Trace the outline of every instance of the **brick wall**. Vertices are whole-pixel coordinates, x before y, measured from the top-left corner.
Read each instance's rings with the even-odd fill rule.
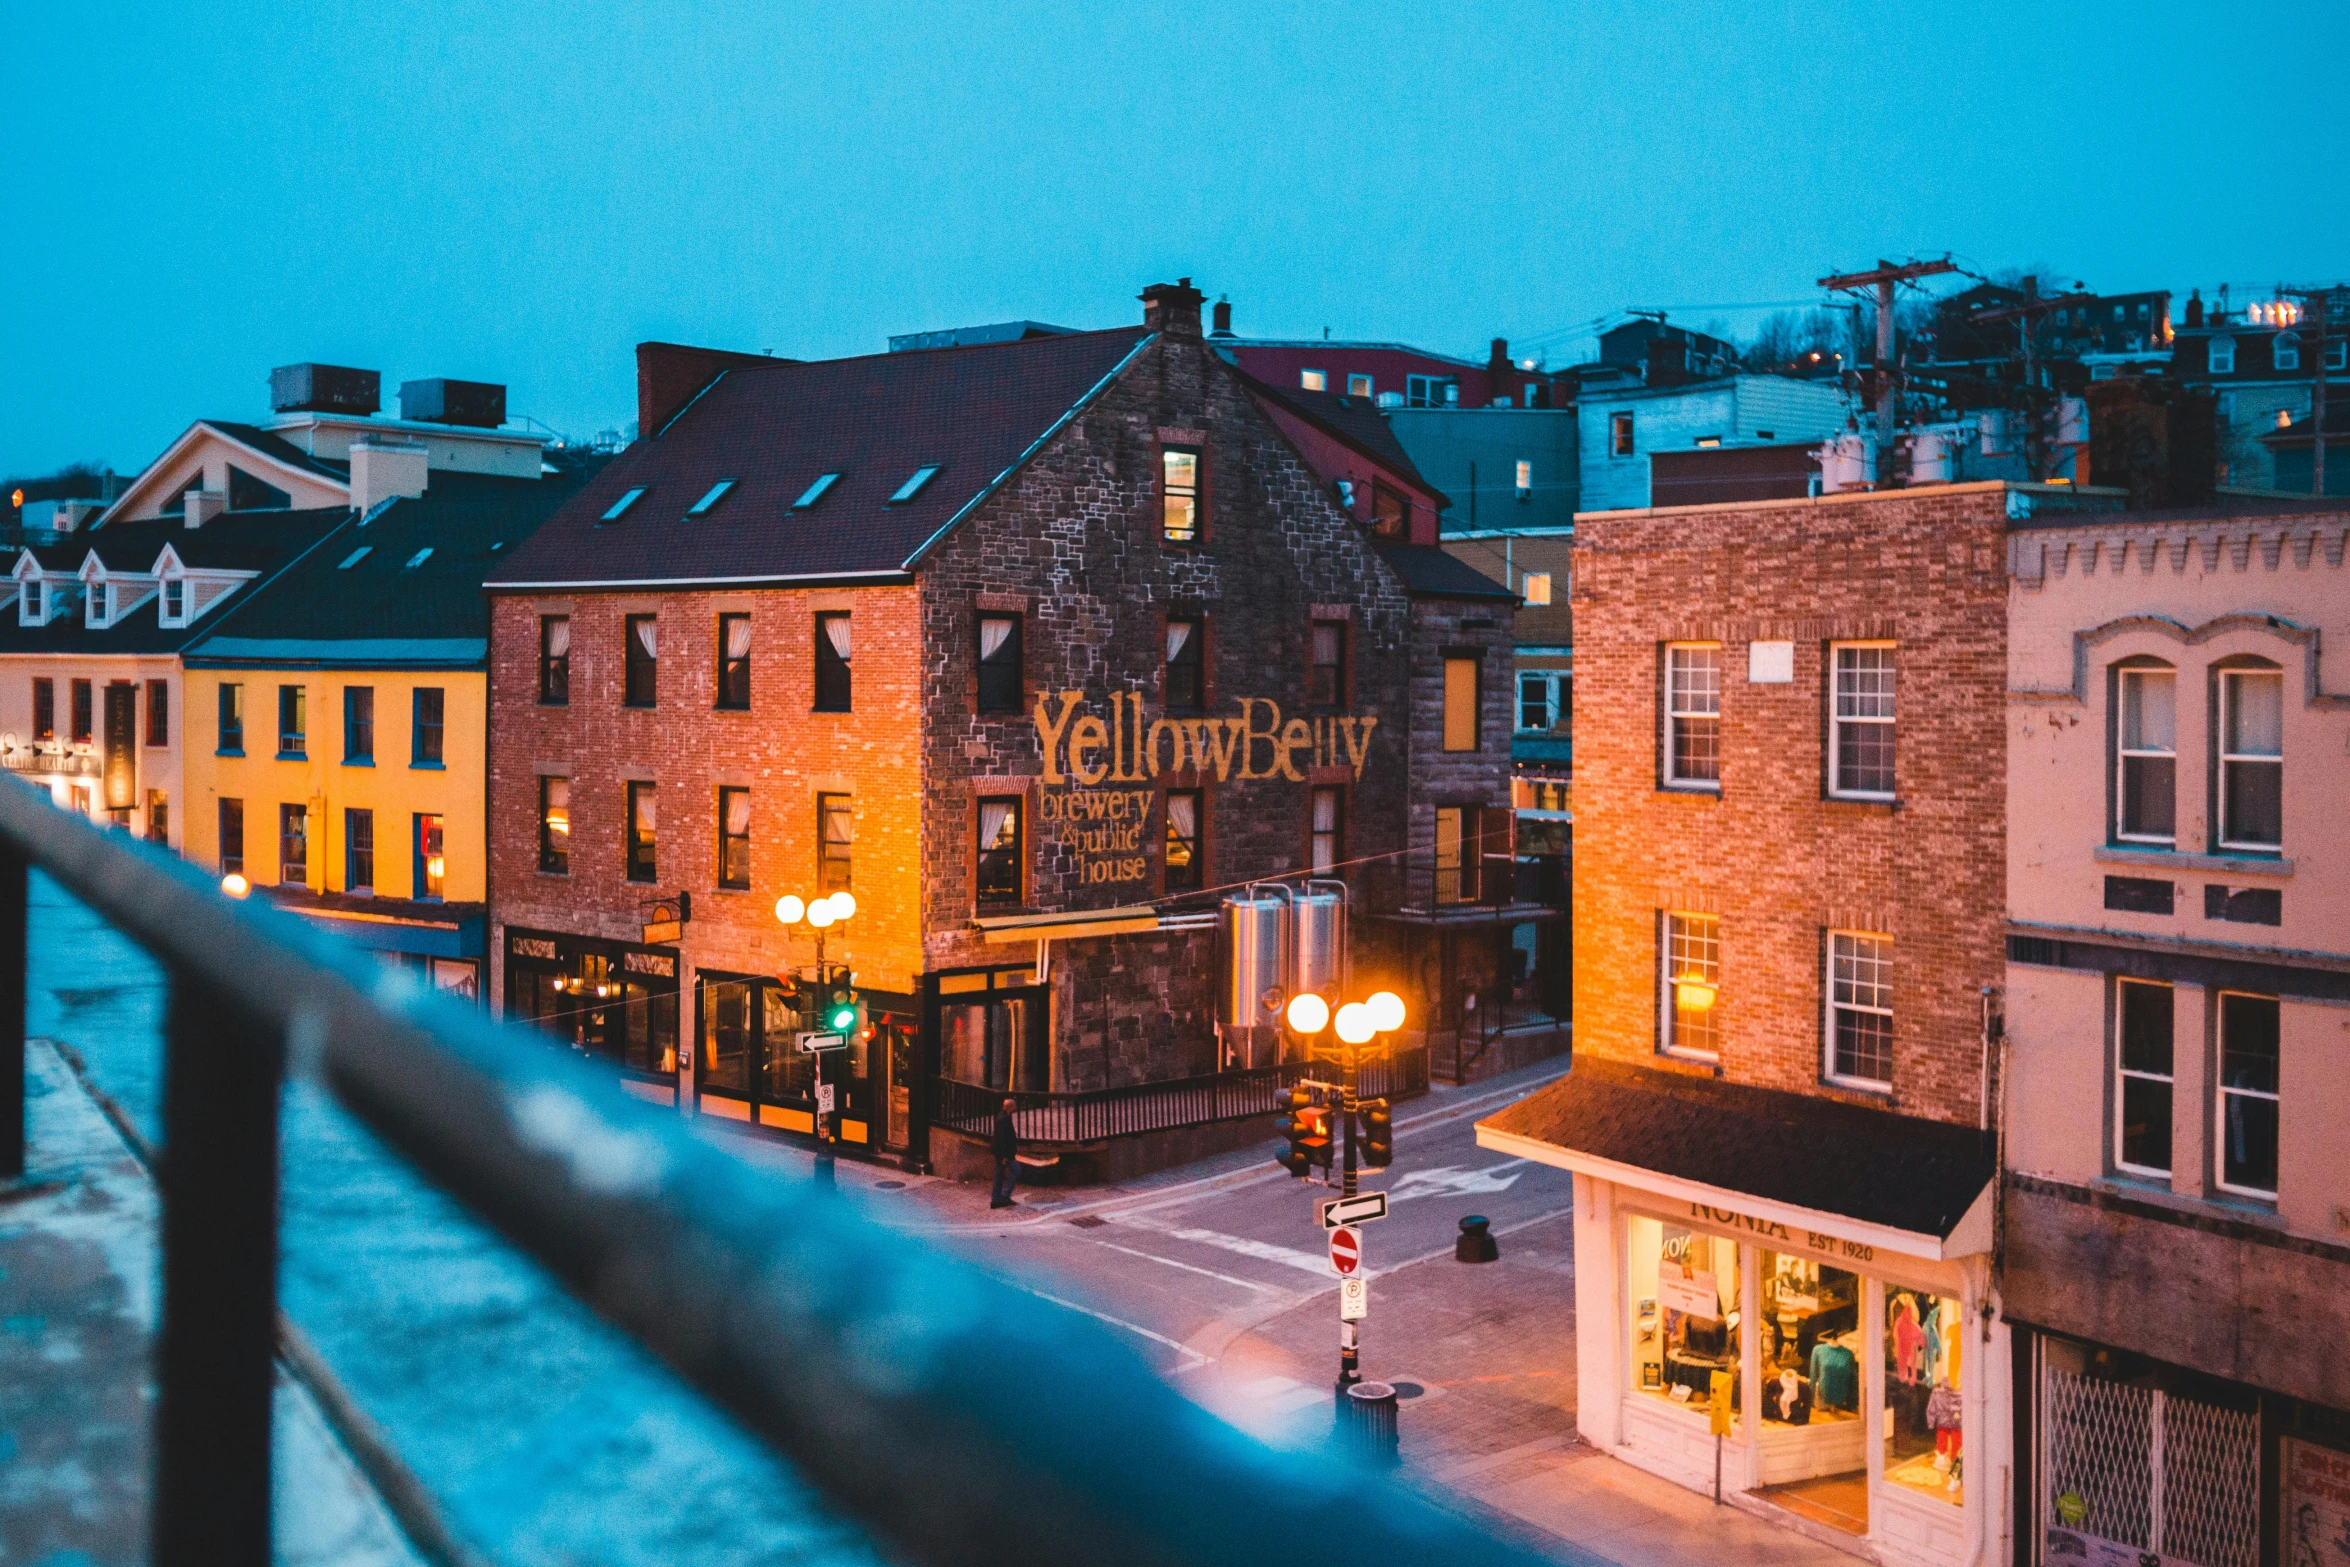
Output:
[[[1244,392],[1233,372],[1197,341],[1165,336],[923,564],[926,962],[933,968],[1026,960],[1034,947],[981,944],[971,933],[977,800],[982,794],[1022,794],[1030,809],[1030,909],[1114,908],[1161,896],[1165,790],[1206,789],[1209,887],[1297,869],[1307,863],[1309,791],[1316,782],[1349,788],[1346,854],[1353,857],[1402,847],[1407,783],[1409,605],[1398,581]],[[1087,884],[1063,832],[1041,816],[1048,785],[1035,716],[1040,695],[1057,721],[1063,691],[1084,692],[1085,712],[1108,718],[1111,692],[1138,696],[1141,728],[1163,715],[1164,619],[1171,612],[1206,616],[1207,715],[1238,716],[1241,697],[1278,702],[1284,722],[1305,715],[1309,633],[1319,605],[1349,617],[1351,688],[1344,712],[1377,715],[1361,777],[1327,746],[1292,755],[1297,780],[1187,767],[1123,786],[1150,797],[1139,844],[1148,868],[1140,878]],[[1075,1089],[1184,1075],[1214,1063],[1214,939],[1205,935],[1092,938],[1055,944],[1055,1078]],[[1025,711],[1003,716],[975,712],[976,621],[982,607],[1025,610]],[[1201,445],[1206,453],[1207,534],[1193,549],[1163,543],[1158,491],[1161,441]],[[1270,746],[1257,743],[1250,772],[1270,771]]]
[[[1839,1095],[1939,1119],[1971,1122],[1978,1114],[1980,988],[2003,980],[2005,727],[2004,492],[1973,488],[1580,520],[1574,574],[1577,631],[1574,926],[1577,1049],[1620,1059],[1673,1065],[1657,1055],[1660,910],[1718,914],[1722,942],[1721,1075],[1762,1086]],[[1896,640],[1896,804],[1825,799],[1826,661],[1832,639]],[[1823,1081],[1823,949],[1829,928],[1869,930],[1894,937],[1893,1071],[1889,1097],[1829,1088]],[[1660,790],[1660,645],[1703,638],[1723,643],[1721,792],[1716,796]],[[1793,683],[1748,684],[1748,645],[1757,639],[1794,642]]]
[[[638,941],[644,902],[685,889],[695,902],[680,952],[691,967],[769,974],[814,960],[812,940],[786,937],[772,910],[783,892],[816,893],[816,794],[839,791],[853,796],[855,918],[827,942],[827,959],[851,963],[866,988],[907,993],[921,965],[918,880],[920,769],[915,741],[920,628],[914,588],[497,596],[492,613],[491,873],[496,922]],[[814,614],[835,609],[852,613],[853,712],[813,713]],[[753,806],[751,890],[717,889],[717,791],[722,786],[749,786]],[[715,710],[718,615],[744,611],[753,615],[752,696],[748,712]],[[644,612],[660,616],[659,706],[648,710],[623,707],[623,617]],[[644,778],[658,784],[657,884],[627,882],[624,867],[625,781]],[[572,778],[570,874],[553,876],[538,870],[538,779],[549,772]],[[537,705],[539,615],[571,616],[570,704],[564,708]],[[492,936],[502,984],[503,943]]]

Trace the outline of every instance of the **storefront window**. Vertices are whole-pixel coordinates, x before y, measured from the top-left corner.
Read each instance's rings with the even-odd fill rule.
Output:
[[[1854,1275],[1790,1253],[1765,1251],[1762,1260],[1762,1392],[1764,1426],[1826,1425],[1860,1420],[1860,1279]],[[1852,1448],[1853,1469],[1864,1468],[1857,1433]]]
[[[764,1048],[763,1098],[769,1102],[791,1099],[813,1100],[817,1057],[798,1048],[797,1041],[802,1024],[791,993],[779,985],[760,986]],[[849,1076],[861,1076],[861,1062],[847,1062]],[[837,1080],[843,1075],[839,1063],[828,1068],[828,1075]]]
[[[1734,1243],[1643,1216],[1628,1219],[1628,1297],[1633,1311],[1631,1373],[1633,1391],[1666,1402],[1702,1410],[1708,1406],[1716,1373],[1726,1376],[1734,1411],[1740,1402],[1739,1247]]]
[[[1957,1505],[1963,1501],[1961,1366],[1965,1323],[1959,1300],[1888,1285],[1885,1295],[1883,1442],[1885,1480]]]

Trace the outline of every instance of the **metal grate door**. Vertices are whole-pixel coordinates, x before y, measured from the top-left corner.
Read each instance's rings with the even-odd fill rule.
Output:
[[[2155,1552],[2164,1560],[2199,1567],[2258,1567],[2258,1424],[2256,1415],[2064,1371],[2042,1365],[2043,1508],[2048,1521],[2112,1542]]]
[[[2164,1555],[2213,1567],[2256,1567],[2258,1555],[2258,1428],[2257,1415],[2156,1394],[2161,1430],[2161,1536],[2158,1544]]]

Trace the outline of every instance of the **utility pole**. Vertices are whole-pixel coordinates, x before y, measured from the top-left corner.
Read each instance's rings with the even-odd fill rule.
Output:
[[[2314,353],[2312,405],[2312,495],[2322,500],[2326,493],[2326,437],[2328,340],[2332,327],[2332,305],[2336,294],[2346,292],[2341,284],[2328,288],[2279,289],[2280,294],[2302,300],[2306,305],[2308,328],[2302,335]]]
[[[1898,283],[1928,276],[1955,272],[1959,269],[1948,259],[1897,264],[1881,259],[1875,269],[1864,272],[1832,275],[1818,280],[1818,287],[1842,291],[1874,290],[1876,305],[1877,444],[1876,481],[1879,489],[1891,486],[1895,425],[1894,346],[1894,297]]]

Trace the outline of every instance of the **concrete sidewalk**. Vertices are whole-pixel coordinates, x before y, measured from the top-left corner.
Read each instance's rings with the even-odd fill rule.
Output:
[[[157,1194],[148,1173],[69,1067],[45,1040],[27,1044],[28,1175],[0,1186],[0,1562],[142,1565],[146,1560],[149,1435],[154,1396],[149,1361],[157,1320]],[[291,1567],[422,1567],[423,1561],[328,1424],[314,1397],[280,1370],[275,1405],[276,1560]]]
[[[1363,1374],[1405,1392],[1399,1415],[1405,1478],[1438,1504],[1529,1547],[1568,1562],[1623,1567],[1851,1567],[1853,1554],[1650,1475],[1589,1447],[1575,1435],[1576,1380],[1572,1217],[1559,1214],[1500,1235],[1501,1261],[1478,1266],[1436,1258],[1373,1277],[1362,1337]],[[1338,1358],[1335,1295],[1324,1292],[1255,1324],[1221,1346],[1216,1365],[1182,1379],[1190,1392],[1229,1417],[1277,1441],[1318,1442],[1329,1429]]]

